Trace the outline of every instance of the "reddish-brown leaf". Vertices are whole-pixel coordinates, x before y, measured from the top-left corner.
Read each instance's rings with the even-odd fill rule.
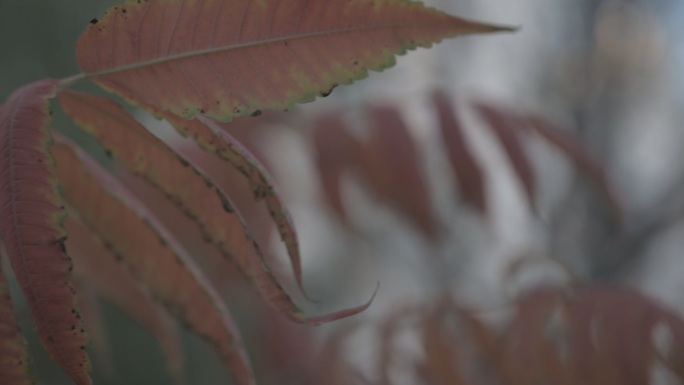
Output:
[[[70,282],[71,263],[64,250],[63,242],[66,236],[61,224],[66,215],[58,192],[53,159],[50,154],[49,111],[48,99],[54,96],[57,82],[53,80],[43,80],[24,87],[14,93],[0,111],[0,233],[13,269],[30,307],[40,339],[52,359],[62,367],[78,385],[92,384],[88,373],[89,363],[84,347],[87,341],[80,317],[75,307],[75,294]]]
[[[359,323],[348,323],[333,332],[321,347],[321,351],[316,358],[316,364],[312,371],[315,374],[312,379],[310,385],[316,385],[324,383],[332,385],[361,385],[369,383],[356,369],[345,360],[344,342],[359,328]]]
[[[568,335],[571,351],[577,362],[578,381],[589,384],[644,384],[649,382],[652,367],[656,358],[656,350],[653,343],[654,329],[661,322],[666,325],[671,321],[676,321],[676,326],[682,329],[682,321],[653,301],[633,290],[625,288],[599,287],[588,287],[577,290],[574,298],[567,301],[568,315]]]
[[[29,370],[29,359],[25,342],[17,324],[11,299],[7,280],[2,269],[2,263],[0,263],[0,383],[8,385],[31,385],[35,383],[31,377]]]
[[[401,328],[405,320],[417,310],[414,306],[406,305],[395,309],[390,312],[379,326],[379,342],[377,366],[378,378],[378,385],[391,385],[391,369],[392,365],[396,359],[397,354],[396,343],[397,337],[402,332]]]
[[[431,197],[421,167],[422,163],[420,154],[406,124],[396,108],[387,106],[375,106],[369,112],[372,121],[370,137],[362,157],[363,169],[371,186],[380,198],[385,199],[402,211],[427,237],[434,238],[437,234],[437,229]]]
[[[622,201],[617,189],[606,172],[600,160],[591,153],[575,138],[567,134],[560,128],[548,121],[536,116],[528,116],[528,126],[535,132],[554,146],[563,153],[591,180],[596,184],[603,195],[615,219],[618,224],[623,224],[624,220],[624,213]]]
[[[205,238],[219,248],[225,257],[234,261],[242,273],[249,279],[264,298],[290,318],[299,320],[302,313],[291,300],[274,277],[238,208],[232,202],[229,196],[215,180],[190,158],[185,159],[148,131],[116,104],[108,99],[71,92],[62,92],[57,98],[64,110],[76,124],[94,136],[107,150],[116,159],[128,170],[142,177],[162,192],[175,204],[199,225]],[[295,247],[292,259],[301,286],[301,272],[298,251]]]
[[[509,161],[523,188],[527,198],[530,208],[535,212],[536,196],[536,176],[520,140],[520,128],[524,125],[524,121],[518,116],[487,104],[477,104],[475,107],[480,115],[484,118],[496,136],[508,157]]]
[[[420,366],[420,372],[426,383],[437,385],[465,385],[470,383],[464,377],[462,371],[460,354],[457,348],[459,344],[445,325],[445,308],[437,306],[422,319],[422,326],[421,330],[423,347],[425,352],[425,357]]]
[[[640,384],[649,383],[654,365],[659,359],[670,366],[681,351],[680,345],[684,338],[684,323],[680,317],[632,289],[607,287],[581,287],[565,293],[555,289],[536,289],[519,300],[517,315],[506,335],[504,356],[508,379],[513,383],[525,384],[538,383],[603,385]],[[657,327],[664,327],[672,349],[663,355],[654,342]],[[674,373],[681,377],[682,373],[675,369]],[[678,365],[671,365],[673,369]]]
[[[119,258],[124,262],[136,277],[169,311],[180,319],[192,330],[214,345],[238,385],[254,385],[254,379],[239,332],[229,312],[213,288],[182,247],[155,217],[116,180],[86,155],[63,139],[53,149],[58,164],[57,171],[67,203],[78,214],[81,221]]]
[[[316,153],[316,164],[325,198],[335,214],[345,223],[348,219],[341,194],[340,185],[342,175],[356,164],[356,156],[359,152],[361,145],[350,133],[340,114],[336,113],[328,113],[318,117],[314,122],[313,143]]]
[[[301,259],[296,231],[289,212],[281,199],[280,194],[267,171],[256,158],[218,123],[210,119],[193,120],[189,121],[174,116],[170,114],[161,114],[167,120],[184,136],[190,136],[205,150],[213,153],[229,163],[246,177],[250,184],[255,200],[263,200],[266,205],[271,216],[276,224],[281,239],[285,244],[295,276],[296,281],[301,291],[305,293],[302,281]],[[194,162],[194,157],[186,159]]]
[[[457,117],[449,99],[444,93],[434,93],[433,98],[437,112],[442,136],[455,178],[463,195],[464,200],[471,204],[482,213],[486,215],[487,209],[487,204],[485,186],[485,178],[484,173],[472,154],[465,137],[464,138],[463,129]]]
[[[101,309],[95,289],[90,286],[75,271],[73,283],[78,295],[80,311],[83,318],[84,325],[88,333],[95,362],[93,366],[111,378],[114,374],[115,368],[110,341]]]
[[[568,361],[575,359],[571,355],[567,355],[567,338],[564,328],[565,317],[562,294],[552,290],[539,290],[519,300],[515,318],[509,327],[502,342],[503,366],[504,372],[502,376],[512,384],[522,385],[536,383],[548,383],[573,385],[572,372],[568,368]]]
[[[105,88],[137,103],[153,104],[157,108],[188,118],[202,113],[223,122],[262,109],[284,109],[297,102],[313,100],[317,95],[327,95],[337,84],[346,84],[366,76],[369,70],[382,70],[394,64],[394,56],[417,47],[426,47],[444,38],[473,33],[495,32],[507,29],[472,22],[447,15],[417,3],[394,0],[380,2],[367,0],[312,2],[303,0],[271,1],[236,0],[227,1],[145,0],[111,8],[101,20],[93,22],[79,39],[77,46],[77,61],[86,75]]]
[[[128,269],[117,259],[115,254],[105,248],[85,227],[73,213],[65,224],[69,237],[66,243],[67,250],[74,261],[74,273],[77,279],[90,289],[95,291],[99,296],[109,301],[152,334],[160,345],[166,357],[170,373],[177,383],[182,383],[183,373],[183,357],[181,344],[177,330],[173,321],[160,305],[156,303],[145,288],[140,285]]]

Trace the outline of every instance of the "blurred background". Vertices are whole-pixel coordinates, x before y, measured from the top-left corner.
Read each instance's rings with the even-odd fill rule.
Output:
[[[324,364],[310,365],[342,329],[358,328],[347,336],[342,355],[359,374],[352,383],[374,382],[379,375],[375,365],[384,350],[381,336],[387,317],[408,307],[429,303],[447,293],[459,303],[495,320],[522,288],[544,281],[573,278],[589,284],[623,284],[637,288],[680,312],[683,308],[684,274],[682,266],[684,197],[682,106],[684,94],[684,52],[678,38],[684,33],[684,4],[678,0],[430,0],[425,3],[461,17],[520,27],[515,33],[458,38],[400,56],[395,67],[350,86],[338,87],[330,96],[285,112],[238,120],[229,129],[252,149],[274,175],[297,225],[302,253],[306,288],[320,303],[296,299],[314,315],[365,303],[379,281],[381,287],[370,309],[357,317],[316,328],[294,326],[263,307],[248,287],[234,282],[234,276],[217,277],[250,345],[254,367],[264,384],[321,383],[316,375],[330,375]],[[1,0],[0,5],[0,99],[4,101],[14,89],[35,79],[75,75],[74,44],[87,23],[118,2],[110,0],[69,1]],[[94,359],[97,384],[171,383],[163,356],[153,337],[104,300],[101,308],[107,329],[111,361]],[[187,384],[216,384],[230,381],[210,348],[196,337],[183,334]],[[239,198],[263,242],[268,242],[282,279],[291,275],[281,244],[261,212],[252,214],[248,197]],[[40,384],[69,384],[68,380],[40,353],[35,336],[28,336]],[[181,149],[186,143],[161,124],[141,115],[154,131]],[[413,377],[395,369],[393,383],[415,384]],[[33,330],[24,304],[18,308],[25,332]],[[416,350],[409,337],[392,349]],[[562,134],[564,147],[543,134],[549,131]],[[56,129],[69,133],[66,121],[57,120]],[[523,269],[516,262],[522,259],[538,261]],[[538,131],[525,129],[536,118]],[[230,172],[217,168],[231,185]]]

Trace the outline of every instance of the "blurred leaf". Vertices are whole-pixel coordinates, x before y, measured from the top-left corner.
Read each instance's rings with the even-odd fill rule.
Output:
[[[422,341],[425,352],[425,358],[418,367],[419,373],[426,383],[437,385],[466,385],[470,383],[465,380],[462,373],[461,358],[457,348],[458,343],[445,325],[445,314],[449,311],[439,304],[422,319]]]
[[[537,116],[527,116],[528,122],[527,126],[551,144],[568,157],[588,178],[594,182],[602,193],[609,207],[614,218],[619,225],[624,224],[624,211],[622,201],[619,192],[606,172],[602,162],[586,149],[584,145],[575,138],[567,134],[561,128],[556,126],[552,123]]]
[[[486,215],[487,209],[487,205],[485,185],[485,176],[481,168],[472,154],[464,134],[463,129],[456,115],[456,111],[452,107],[450,99],[444,94],[440,92],[436,92],[433,96],[433,101],[436,107],[440,125],[441,132],[454,175],[457,181],[464,199],[471,204],[482,213]]]
[[[358,161],[356,157],[361,151],[361,144],[350,132],[339,111],[318,116],[314,121],[313,142],[316,153],[316,164],[325,198],[335,214],[346,224],[348,224],[347,214],[343,202],[340,183],[344,173],[355,168]]]
[[[526,195],[529,206],[531,211],[535,212],[537,179],[520,139],[519,134],[519,128],[524,124],[519,117],[492,105],[481,103],[477,103],[475,107],[478,113],[483,117],[503,148],[509,159],[510,163],[520,182]]]
[[[437,229],[431,197],[422,167],[422,158],[405,122],[396,108],[388,106],[374,106],[368,110],[371,124],[370,129],[370,137],[364,148],[361,159],[363,172],[369,184],[377,194],[380,199],[386,200],[406,215],[427,237],[434,239],[437,235]]]
[[[506,335],[505,350],[507,376],[515,383],[525,384],[534,383],[575,384],[579,383],[591,385],[648,384],[654,364],[661,359],[654,341],[655,328],[664,327],[670,331],[671,345],[676,347],[674,351],[664,355],[665,359],[676,357],[680,349],[684,328],[682,319],[646,297],[631,289],[594,286],[576,288],[566,293],[553,289],[537,289],[519,299],[517,315]],[[677,376],[682,379],[680,371]]]

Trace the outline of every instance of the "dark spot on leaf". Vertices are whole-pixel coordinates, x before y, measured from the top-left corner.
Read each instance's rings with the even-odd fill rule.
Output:
[[[96,18],[94,18],[90,20],[90,24],[94,24],[93,25],[98,23],[98,19]]]
[[[289,44],[289,43],[286,39],[284,42],[284,46],[286,46],[286,48]]]
[[[261,115],[262,113],[263,112],[259,109],[256,110],[251,113],[252,118],[253,117],[256,117]]]
[[[60,248],[61,252],[66,253],[66,248],[63,242],[61,241],[56,241],[58,247]]]
[[[336,83],[334,83],[329,90],[320,93],[320,94],[322,97],[326,97],[332,93],[332,91],[339,85]]]
[[[122,8],[122,13],[126,14],[127,13],[127,9],[126,8]]]
[[[354,60],[352,64],[355,66],[358,66],[359,64],[358,60]]]
[[[201,114],[205,114],[206,111],[204,109],[200,109],[199,111]]]

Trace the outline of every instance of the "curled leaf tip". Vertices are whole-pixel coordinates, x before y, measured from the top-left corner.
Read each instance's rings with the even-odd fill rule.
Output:
[[[345,309],[325,315],[314,317],[304,319],[304,323],[308,325],[315,326],[345,318],[358,314],[364,311],[369,308],[378,292],[380,286],[380,282],[378,282],[374,291],[371,297],[365,304],[355,307]]]
[[[521,29],[522,29],[522,26],[518,25],[519,26],[509,26],[499,25],[497,26],[493,26],[491,32],[508,32],[512,33],[517,32]]]

